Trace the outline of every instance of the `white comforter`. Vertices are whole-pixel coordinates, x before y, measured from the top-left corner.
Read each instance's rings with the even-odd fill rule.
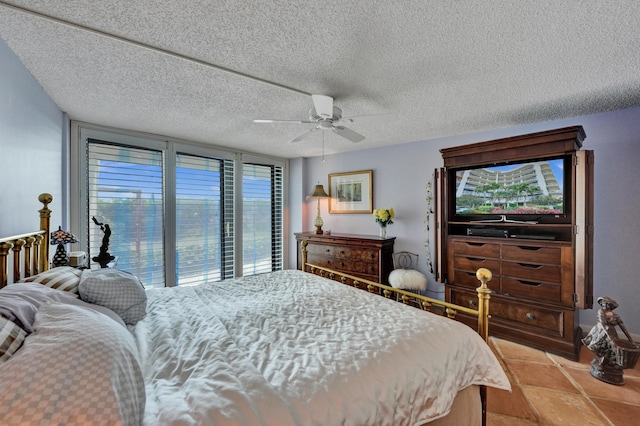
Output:
[[[473,384],[483,384],[509,390],[509,382],[489,348],[475,332],[465,325],[322,278],[298,271],[288,270],[265,275],[191,287],[149,290],[147,316],[132,329],[141,355],[147,395],[145,424],[242,425],[392,425],[415,424],[446,415],[457,392]]]

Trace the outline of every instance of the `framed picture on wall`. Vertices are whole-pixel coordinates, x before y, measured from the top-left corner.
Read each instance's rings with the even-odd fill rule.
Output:
[[[329,213],[355,213],[360,214],[373,212],[372,174],[372,170],[359,171],[329,174]]]

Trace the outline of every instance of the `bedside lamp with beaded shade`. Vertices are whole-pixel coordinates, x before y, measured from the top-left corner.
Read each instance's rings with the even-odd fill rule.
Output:
[[[314,221],[314,225],[316,228],[315,234],[323,234],[322,226],[324,224],[320,214],[320,199],[325,198],[329,198],[329,195],[326,193],[322,184],[316,184],[313,192],[309,196],[309,198],[313,198],[317,199],[317,215]]]
[[[58,246],[52,260],[52,267],[67,266],[69,258],[65,248],[65,244],[79,242],[74,235],[68,232],[61,229],[60,225],[58,230],[51,233],[50,244]]]

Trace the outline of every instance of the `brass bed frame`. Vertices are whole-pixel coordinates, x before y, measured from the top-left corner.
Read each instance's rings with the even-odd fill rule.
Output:
[[[12,282],[17,282],[22,278],[37,274],[49,269],[50,218],[51,210],[47,207],[53,200],[53,196],[47,193],[39,194],[38,200],[44,205],[39,211],[40,217],[40,230],[18,235],[8,237],[0,238],[0,288],[1,288]],[[12,277],[9,276],[9,267],[12,263]]]
[[[304,271],[329,278],[354,287],[394,300],[455,319],[458,312],[477,319],[478,333],[488,343],[489,315],[489,300],[491,291],[486,284],[491,278],[491,272],[483,268],[479,269],[476,274],[481,284],[477,289],[478,299],[477,310],[468,308],[375,282],[308,263],[307,250],[308,241],[302,241],[302,263]],[[38,199],[44,206],[38,211],[40,216],[40,230],[9,237],[0,238],[0,288],[26,277],[32,276],[49,269],[50,217],[52,212],[48,207],[53,200],[52,194],[43,193],[39,195]],[[486,426],[486,386],[480,386],[480,398],[482,406],[482,424]]]

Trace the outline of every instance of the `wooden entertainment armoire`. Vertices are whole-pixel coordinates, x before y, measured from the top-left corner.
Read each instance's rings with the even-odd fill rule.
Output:
[[[475,309],[476,270],[482,266],[492,271],[494,277],[488,284],[492,291],[490,307],[491,312],[490,334],[576,360],[580,349],[582,333],[578,321],[577,309],[592,308],[593,182],[593,151],[580,150],[585,134],[581,125],[566,128],[442,149],[444,168],[437,171],[437,235],[438,279],[445,284],[445,300]],[[564,209],[561,214],[522,215],[516,214],[490,214],[476,210],[466,210],[460,207],[458,187],[465,174],[511,164],[547,163],[550,158],[564,163],[562,185]],[[528,193],[510,197],[526,206]],[[469,193],[477,194],[483,190],[486,204],[488,185],[483,185],[484,190],[472,187]],[[461,211],[485,214],[462,214]]]

